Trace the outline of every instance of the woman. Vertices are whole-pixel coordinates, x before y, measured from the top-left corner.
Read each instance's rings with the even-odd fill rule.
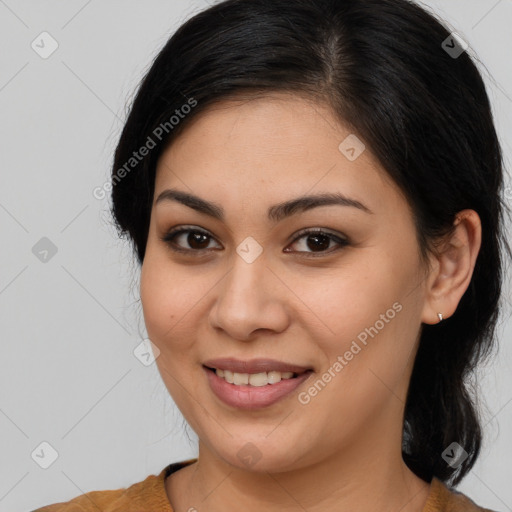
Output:
[[[75,510],[200,511],[226,510],[387,510],[413,512],[486,510],[452,488],[471,470],[479,455],[482,433],[477,410],[466,388],[467,376],[493,347],[500,302],[503,261],[500,246],[511,256],[503,231],[502,159],[484,84],[461,39],[418,5],[402,0],[226,0],[198,14],[179,28],[157,57],[141,85],[117,147],[112,174],[113,214],[121,234],[129,235],[141,267],[140,293],[146,327],[162,378],[171,395],[199,439],[199,458],[173,464],[127,489],[91,492],[64,503],[43,507],[40,512]]]

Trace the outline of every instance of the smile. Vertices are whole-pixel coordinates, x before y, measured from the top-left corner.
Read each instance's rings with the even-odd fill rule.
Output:
[[[307,380],[313,374],[313,370],[306,370],[301,373],[291,372],[282,372],[274,370],[268,372],[248,373],[241,373],[203,366],[210,388],[214,394],[218,398],[225,404],[236,408],[249,410],[267,407],[287,397]]]
[[[218,377],[225,379],[228,383],[236,385],[248,385],[258,387],[277,384],[282,380],[297,377],[297,374],[293,372],[285,372],[275,371],[255,373],[254,374],[233,372],[229,370],[215,369],[210,369],[215,372]]]

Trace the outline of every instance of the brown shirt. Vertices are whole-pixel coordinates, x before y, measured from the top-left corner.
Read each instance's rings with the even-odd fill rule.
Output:
[[[173,512],[168,499],[165,488],[165,480],[167,476],[187,465],[194,463],[198,459],[191,459],[182,462],[171,464],[163,469],[158,475],[150,475],[144,480],[128,487],[115,490],[92,491],[76,497],[68,502],[57,503],[40,508],[32,512],[169,512]],[[447,486],[440,480],[435,477],[432,479],[430,492],[422,512],[493,512],[492,510],[480,507],[465,495]]]

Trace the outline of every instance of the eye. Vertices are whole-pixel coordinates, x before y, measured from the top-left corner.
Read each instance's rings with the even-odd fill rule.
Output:
[[[192,254],[196,255],[206,250],[211,250],[208,246],[213,237],[207,232],[197,228],[187,227],[182,227],[169,231],[160,239],[167,244],[173,251],[178,252]],[[176,243],[180,241],[188,243],[188,248]]]
[[[173,251],[190,254],[197,256],[202,254],[206,251],[215,250],[208,246],[214,239],[208,232],[198,228],[182,226],[178,228],[171,230],[161,238]],[[339,249],[326,251],[331,248],[331,242],[333,242],[342,248],[349,245],[349,240],[328,232],[321,228],[303,230],[296,236],[291,245],[295,244],[302,239],[306,239],[302,243],[302,250],[291,250],[285,247],[284,252],[291,252],[306,253],[310,257],[317,257],[334,252]],[[183,247],[182,243],[188,244],[188,247]],[[311,251],[303,250],[305,249],[311,249]]]
[[[331,248],[330,244],[333,242],[342,248],[350,244],[349,243],[348,239],[340,237],[334,234],[327,232],[321,228],[314,229],[310,229],[300,232],[298,236],[293,240],[292,245],[303,239],[306,239],[301,243],[299,243],[299,251],[291,251],[287,249],[284,249],[285,252],[304,252],[308,255],[308,251],[300,250],[301,244],[303,249],[308,248],[313,250],[307,257],[316,257],[332,253],[339,249],[327,251],[325,250]],[[313,253],[320,253],[317,255]]]

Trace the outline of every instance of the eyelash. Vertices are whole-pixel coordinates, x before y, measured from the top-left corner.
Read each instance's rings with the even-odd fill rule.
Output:
[[[290,245],[294,245],[297,241],[310,235],[322,235],[326,236],[331,240],[339,244],[340,248],[333,250],[329,249],[326,251],[313,252],[299,251],[286,251],[289,252],[296,252],[303,255],[308,258],[316,258],[332,254],[334,252],[336,252],[346,246],[350,243],[348,239],[339,237],[320,228],[315,229],[309,229],[301,231],[297,235],[292,241]],[[192,255],[196,257],[203,256],[205,251],[211,251],[216,249],[186,249],[175,246],[174,239],[184,233],[199,233],[213,239],[215,238],[207,232],[201,229],[188,227],[189,228],[180,227],[166,233],[160,240],[167,244],[172,251],[179,253]]]

